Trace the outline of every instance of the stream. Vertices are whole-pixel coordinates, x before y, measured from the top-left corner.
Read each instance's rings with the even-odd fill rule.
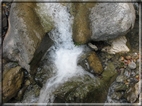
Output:
[[[55,45],[51,48],[51,50],[50,54],[52,58],[51,58],[55,67],[56,74],[46,82],[45,86],[42,89],[40,93],[39,100],[38,102],[40,103],[44,103],[44,102],[48,103],[49,102],[53,102],[54,98],[54,97],[52,94],[53,91],[57,88],[59,84],[63,83],[73,76],[82,75],[86,73],[81,66],[77,66],[77,62],[78,58],[82,53],[84,48],[83,46],[75,46],[72,40],[72,29],[73,17],[69,14],[68,9],[68,8],[57,3],[45,3],[46,9],[42,10],[46,15],[46,11],[51,16],[55,23],[55,30],[52,30],[49,35],[50,35],[50,38],[54,41]]]

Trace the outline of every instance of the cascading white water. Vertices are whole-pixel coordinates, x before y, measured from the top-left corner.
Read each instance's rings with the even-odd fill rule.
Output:
[[[42,103],[46,103],[53,102],[54,98],[54,94],[53,96],[52,93],[58,86],[60,84],[66,81],[73,76],[78,75],[82,75],[84,74],[84,70],[81,67],[77,66],[77,61],[78,57],[83,51],[83,46],[78,46],[80,47],[75,46],[72,39],[72,28],[73,18],[69,13],[67,7],[62,5],[59,3],[45,3],[43,4],[42,5],[41,12],[44,12],[44,14],[48,14],[52,18],[55,23],[55,30],[51,31],[50,36],[51,38],[55,43],[54,47],[52,49],[54,52],[51,53],[52,58],[54,65],[55,63],[56,71],[56,75],[48,80],[46,84],[42,89],[40,93],[39,101],[37,102]],[[39,5],[41,5],[40,3]]]

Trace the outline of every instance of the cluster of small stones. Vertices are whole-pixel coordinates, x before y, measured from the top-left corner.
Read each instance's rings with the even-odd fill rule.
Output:
[[[113,102],[111,101],[118,103],[138,103],[139,98],[140,94],[139,86],[140,82],[139,69],[139,63],[140,59],[139,58],[139,54],[137,53],[132,53],[134,54],[130,54],[125,56],[120,56],[119,60],[120,64],[120,68],[119,66],[117,70],[119,74],[116,79],[116,80],[112,85],[109,92],[110,92],[109,98],[112,98],[107,101],[109,102]]]

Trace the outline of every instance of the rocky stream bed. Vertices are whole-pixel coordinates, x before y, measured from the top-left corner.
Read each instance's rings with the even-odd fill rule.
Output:
[[[2,102],[5,103],[95,103],[103,103],[105,106],[108,103],[117,103],[121,106],[121,103],[127,103],[137,105],[142,101],[140,97],[141,93],[141,74],[140,66],[141,58],[139,50],[140,47],[139,42],[139,22],[138,3],[97,3],[54,3],[50,5],[47,3],[19,3],[10,2],[6,3],[2,3],[2,31],[1,42],[3,46],[2,68],[2,82],[0,82],[2,86]],[[73,36],[66,38],[66,34]],[[111,11],[112,7],[115,11]]]

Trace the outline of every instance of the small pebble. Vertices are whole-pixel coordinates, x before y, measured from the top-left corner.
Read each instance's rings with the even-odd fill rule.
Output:
[[[122,55],[119,60],[120,61],[124,61],[124,57]]]
[[[125,58],[128,60],[132,59],[131,58],[131,56],[126,56]]]
[[[136,75],[135,77],[139,82],[139,75]]]
[[[140,59],[137,59],[137,63],[141,62],[140,61]]]
[[[124,64],[127,65],[128,63],[128,61],[126,60],[124,60]]]
[[[120,75],[116,78],[116,82],[122,82],[127,79],[124,77],[126,76]]]
[[[96,51],[98,50],[97,46],[92,44],[93,43],[88,43],[88,46]]]
[[[136,75],[135,71],[132,71],[131,74],[132,77],[136,76]]]
[[[129,85],[130,83],[130,79],[128,79],[124,81],[125,85]]]
[[[125,70],[124,74],[128,79],[130,76],[130,72],[126,71]]]
[[[132,62],[129,63],[128,66],[130,69],[135,69],[136,67],[136,63],[132,61]]]
[[[30,81],[28,80],[26,80],[25,84],[26,86],[30,85]]]

